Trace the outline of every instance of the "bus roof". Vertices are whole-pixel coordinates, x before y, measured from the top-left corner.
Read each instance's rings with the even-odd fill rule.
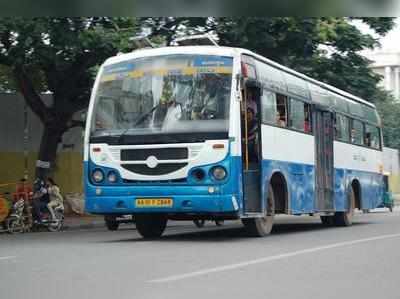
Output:
[[[170,46],[172,47],[148,48],[140,49],[129,53],[117,55],[106,60],[105,65],[117,63],[132,59],[146,57],[179,54],[194,54],[213,55],[228,56],[232,57],[244,54],[251,56],[271,66],[309,82],[314,84],[326,90],[354,101],[375,108],[375,105],[366,101],[361,98],[327,84],[314,79],[291,69],[264,57],[249,50],[241,48],[214,46]]]

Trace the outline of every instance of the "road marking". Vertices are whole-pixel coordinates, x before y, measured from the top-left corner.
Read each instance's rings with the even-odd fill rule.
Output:
[[[4,260],[13,259],[17,258],[14,256],[3,256],[5,257],[0,257],[0,260]]]
[[[348,246],[363,243],[385,239],[396,238],[400,237],[400,233],[396,234],[391,234],[374,237],[343,242],[331,244],[323,246],[315,247],[277,255],[257,259],[221,266],[212,268],[204,269],[197,271],[176,275],[156,279],[148,281],[150,283],[162,283],[182,280],[184,279],[207,275],[213,273],[222,272],[250,266],[288,258],[296,256],[335,248]]]

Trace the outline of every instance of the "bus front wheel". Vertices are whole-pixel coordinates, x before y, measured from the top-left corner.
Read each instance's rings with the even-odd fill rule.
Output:
[[[257,237],[263,237],[270,234],[273,226],[275,210],[275,203],[273,190],[271,184],[268,189],[268,196],[266,204],[267,205],[266,209],[266,213],[263,217],[253,218],[245,218],[241,220],[250,236]]]
[[[136,223],[136,227],[139,233],[143,238],[148,239],[153,239],[161,237],[166,227],[167,221],[167,217],[163,215],[151,214],[152,215],[144,214],[136,214],[135,217]]]

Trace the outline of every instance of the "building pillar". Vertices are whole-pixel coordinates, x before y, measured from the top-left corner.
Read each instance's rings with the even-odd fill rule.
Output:
[[[394,71],[395,73],[395,74],[394,81],[395,79],[394,86],[394,95],[397,100],[400,100],[400,67],[396,67]]]
[[[386,66],[385,69],[385,77],[384,75],[385,83],[385,89],[388,91],[392,90],[391,89],[391,68],[390,66]]]

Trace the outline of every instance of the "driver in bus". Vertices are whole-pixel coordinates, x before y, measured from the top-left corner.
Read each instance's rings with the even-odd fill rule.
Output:
[[[218,111],[218,103],[224,101],[221,101],[221,97],[223,97],[223,91],[221,87],[221,78],[215,74],[206,74],[200,78],[200,86],[197,87],[193,98],[192,119],[215,119]]]

